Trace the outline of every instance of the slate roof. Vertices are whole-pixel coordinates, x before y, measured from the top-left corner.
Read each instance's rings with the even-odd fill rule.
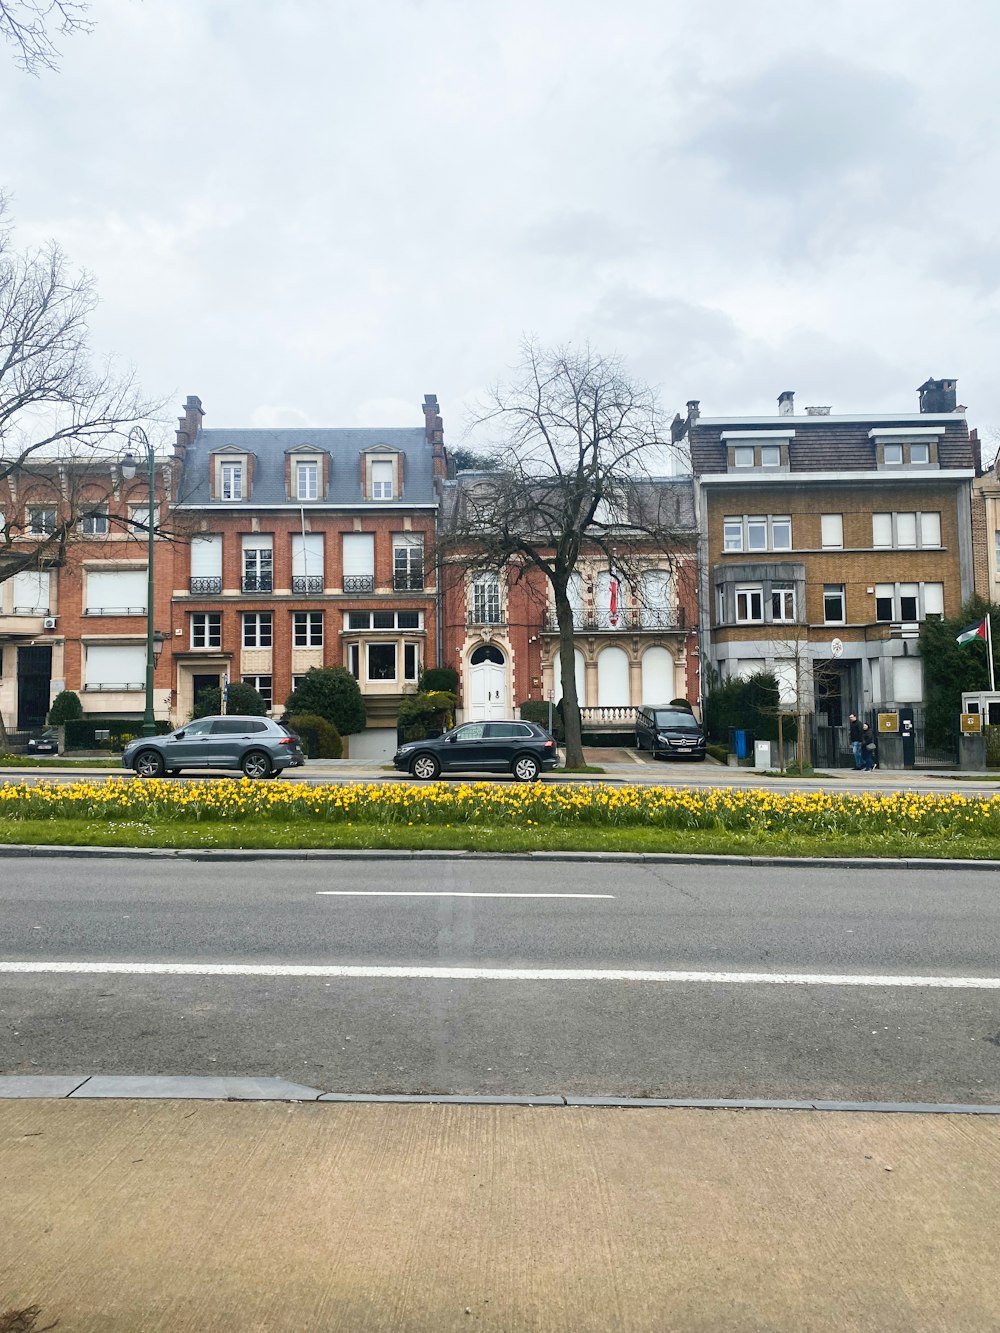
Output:
[[[973,469],[974,461],[967,423],[961,414],[911,414],[866,417],[806,416],[785,416],[737,418],[699,418],[689,429],[692,468],[697,476],[727,472],[727,450],[722,432],[794,430],[795,434],[789,445],[789,472],[877,471],[875,441],[869,438],[869,431],[877,428],[925,430],[931,428],[939,429],[938,458],[940,469]],[[786,474],[774,473],[774,480]]]
[[[697,522],[693,479],[689,477],[670,477],[666,478],[646,478],[633,483],[633,503],[638,503],[647,530],[656,527],[672,530],[678,534],[697,531]],[[488,482],[494,474],[487,472],[463,472],[458,478],[447,481],[443,485],[441,501],[441,519],[446,525],[454,520],[456,512],[464,512],[463,498],[466,490]]]
[[[285,505],[298,508],[300,502],[287,498],[285,479],[285,452],[304,445],[330,455],[330,481],[327,495],[320,500],[304,502],[311,510],[319,505],[370,504],[373,508],[435,502],[436,497],[433,484],[432,451],[423,428],[347,428],[201,429],[186,450],[178,493],[178,503],[208,506],[233,505],[231,501],[211,500],[209,455],[219,449],[230,447],[256,455],[252,498],[241,502],[248,510],[260,505]],[[403,497],[392,500],[366,500],[361,489],[360,454],[379,445],[405,454]]]

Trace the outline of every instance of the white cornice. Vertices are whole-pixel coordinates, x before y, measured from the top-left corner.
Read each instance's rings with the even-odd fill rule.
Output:
[[[865,485],[887,483],[897,486],[901,483],[970,480],[975,477],[974,469],[912,469],[905,467],[895,467],[890,470],[865,470],[830,472],[778,472],[738,474],[734,473],[714,473],[701,476],[698,480],[699,485],[736,485],[757,484],[786,486],[790,484]]]
[[[889,424],[904,422],[924,423],[956,421],[965,422],[965,412],[935,413],[893,413],[887,412],[820,416],[743,416],[716,418],[700,416],[691,424],[695,430],[702,426],[768,426],[775,429],[791,422],[797,427],[827,426],[831,424],[867,422],[871,428],[881,420]]]
[[[766,440],[770,439],[781,440],[787,440],[795,437],[795,429],[787,429],[762,430],[740,431],[722,431],[720,437],[723,441],[736,440]]]

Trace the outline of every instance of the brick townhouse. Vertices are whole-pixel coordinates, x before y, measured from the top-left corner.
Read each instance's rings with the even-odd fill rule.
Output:
[[[312,666],[345,665],[359,680],[369,728],[393,727],[402,692],[415,689],[421,668],[438,660],[434,542],[437,507],[435,483],[445,472],[443,430],[436,397],[426,396],[423,427],[300,430],[205,429],[200,398],[187,398],[171,456],[156,460],[154,627],[165,640],[154,674],[155,717],[177,724],[189,718],[199,691],[231,679],[249,681],[277,714],[299,678]],[[148,483],[144,468],[129,482],[122,478],[119,458],[41,462],[0,493],[0,514],[17,529],[16,543],[36,543],[67,509],[83,515],[62,560],[0,582],[0,709],[8,729],[40,727],[54,695],[64,687],[79,692],[85,714],[142,719],[145,675]]]
[[[570,599],[574,610],[576,682],[584,724],[593,728],[631,730],[639,703],[668,701],[679,696],[698,701],[696,538],[692,481],[688,478],[672,478],[648,483],[672,515],[677,542],[669,553],[652,546],[636,560],[637,587],[614,575],[605,554],[585,553],[571,582]],[[444,562],[443,656],[460,674],[463,721],[515,716],[517,707],[523,700],[558,702],[562,695],[558,632],[550,584],[536,567],[509,567],[500,573],[468,572],[460,559]],[[442,523],[462,500],[463,488],[488,485],[488,474],[462,473],[442,486]]]
[[[43,725],[52,699],[63,687],[79,692],[85,714],[142,717],[144,698],[146,641],[148,482],[145,472],[129,481],[122,477],[119,457],[110,454],[35,460],[0,486],[0,520],[10,534],[12,551],[36,548],[67,516],[76,520],[63,552],[53,549],[40,570],[22,570],[0,584],[0,713],[8,730],[28,730]],[[170,541],[156,542],[164,551],[164,578],[157,580],[154,611],[156,625],[170,623],[169,564],[172,558]],[[173,461],[161,460],[156,469],[156,511],[162,517],[173,485]],[[157,716],[167,716],[170,691],[161,667],[156,676]]]
[[[974,449],[954,380],[929,380],[920,388],[918,413],[833,415],[828,407],[809,408],[799,416],[791,392],[781,394],[776,416],[702,417],[697,400],[689,402],[686,428],[699,502],[702,651],[722,679],[764,668],[775,670],[786,702],[801,701],[803,712],[812,713],[818,759],[833,764],[843,752],[843,731],[848,712],[913,707],[919,739],[922,724],[923,676],[917,641],[920,622],[931,616],[956,615],[973,588],[971,509]]]
[[[446,470],[442,428],[436,397],[424,399],[422,428],[205,429],[201,400],[188,397],[177,434],[178,480],[174,513],[190,524],[190,543],[175,546],[169,626],[172,716],[188,717],[199,692],[228,678],[252,683],[274,713],[310,667],[344,665],[359,679],[369,728],[394,727],[401,694],[415,688],[421,668],[438,660],[434,544],[437,508],[435,482]]]

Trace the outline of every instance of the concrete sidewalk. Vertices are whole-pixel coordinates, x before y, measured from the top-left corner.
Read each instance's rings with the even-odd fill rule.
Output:
[[[1000,1291],[996,1279],[1000,1119],[985,1117],[793,1112],[249,1103],[23,1100],[0,1103],[0,1190],[3,1200],[0,1309],[40,1305],[39,1328],[59,1319],[59,1333],[158,1333],[328,1330],[448,1333],[452,1330],[688,1331],[959,1333],[1000,1328]]]

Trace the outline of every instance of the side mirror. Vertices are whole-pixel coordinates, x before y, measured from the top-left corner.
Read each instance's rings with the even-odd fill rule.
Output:
[[[173,739],[179,739],[183,738],[185,734],[185,730],[180,730],[174,734]]]
[[[456,734],[452,734],[447,737],[448,743],[455,743],[458,739]]]

